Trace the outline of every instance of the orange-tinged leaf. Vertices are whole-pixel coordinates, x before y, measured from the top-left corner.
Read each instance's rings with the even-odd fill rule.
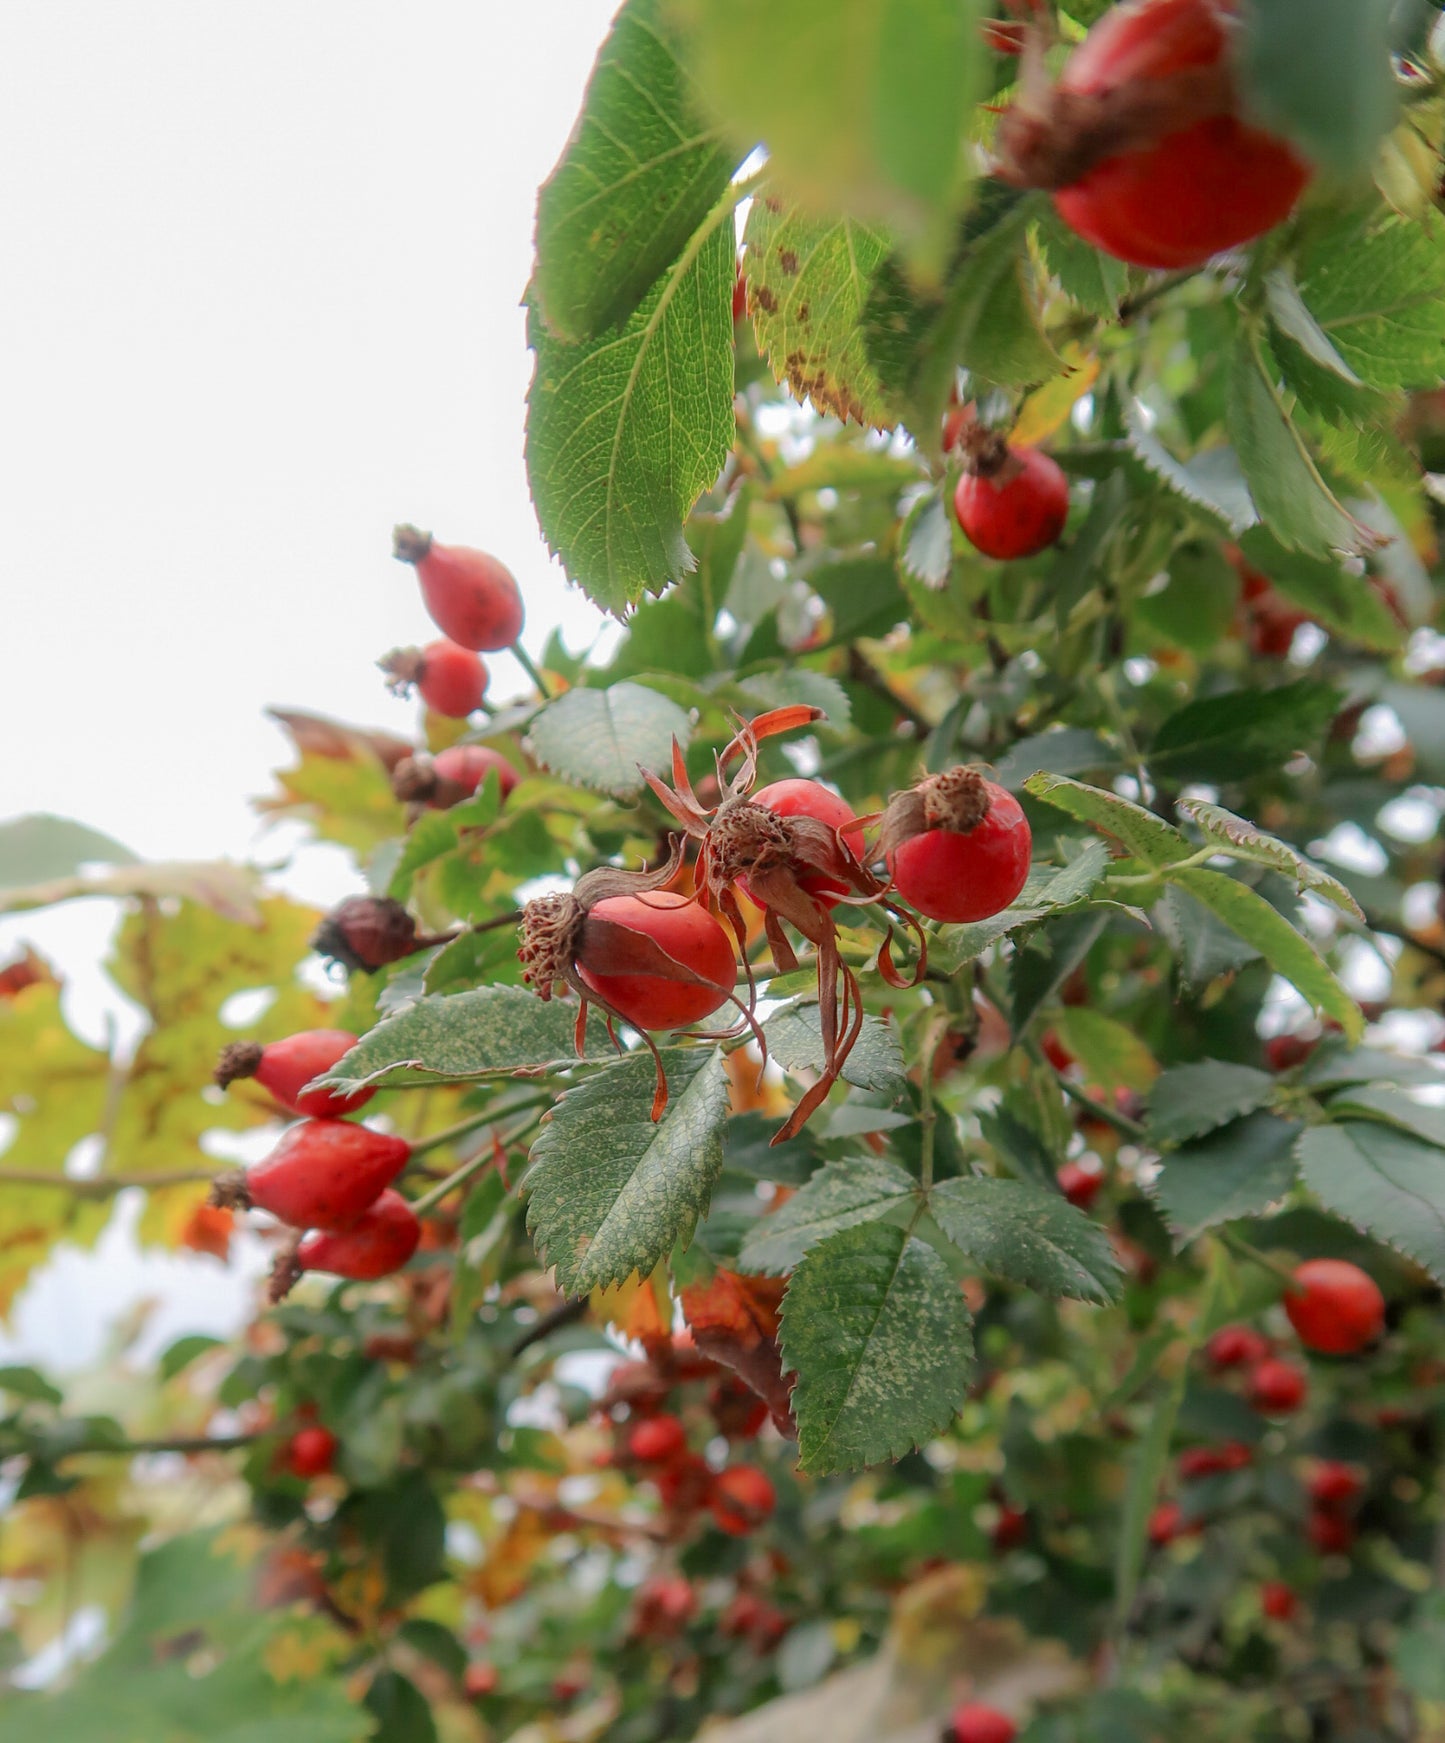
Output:
[[[616,1327],[626,1339],[641,1343],[650,1356],[670,1346],[672,1307],[666,1268],[660,1267],[645,1279],[635,1274],[622,1283],[603,1290],[593,1290],[591,1297],[591,1308],[599,1318]]]
[[[1063,354],[1068,370],[1043,385],[1025,399],[1018,420],[1010,434],[1010,441],[1018,445],[1037,445],[1064,425],[1078,400],[1091,390],[1099,375],[1100,365],[1097,357],[1085,353],[1076,346],[1066,348]]]

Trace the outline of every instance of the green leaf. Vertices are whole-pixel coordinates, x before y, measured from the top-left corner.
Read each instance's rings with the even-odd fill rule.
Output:
[[[863,637],[882,637],[909,618],[909,605],[899,588],[895,564],[885,557],[861,556],[821,564],[804,573],[808,585],[828,607],[829,619],[827,641],[817,646],[829,646]],[[793,669],[781,675],[785,681],[803,675]]]
[[[1202,991],[1224,976],[1230,975],[1259,957],[1260,953],[1220,921],[1213,913],[1174,885],[1166,887],[1150,914],[1175,956],[1180,982],[1185,991]]]
[[[1114,1572],[1116,1632],[1123,1632],[1133,1611],[1148,1541],[1148,1523],[1164,1482],[1174,1428],[1185,1391],[1188,1369],[1182,1361],[1163,1396],[1150,1410],[1146,1428],[1131,1459],[1124,1487],[1122,1516],[1115,1546]],[[1117,1735],[1117,1727],[1109,1727],[1106,1735]]]
[[[1265,284],[1268,311],[1274,328],[1302,350],[1314,364],[1336,376],[1346,386],[1363,386],[1358,377],[1341,356],[1305,304],[1293,277],[1287,269],[1280,267],[1267,274]]]
[[[1363,552],[1374,540],[1335,498],[1319,472],[1289,414],[1266,361],[1258,334],[1246,328],[1240,331],[1231,366],[1227,420],[1229,432],[1260,518],[1284,547],[1323,557],[1334,551]]]
[[[1035,232],[1048,266],[1069,298],[1102,319],[1114,320],[1128,286],[1128,267],[1083,240],[1063,222],[1051,202],[1035,213]]]
[[[658,593],[695,566],[683,535],[684,518],[722,470],[735,433],[733,402],[734,359],[730,291],[736,271],[732,228],[724,211],[663,276],[623,326],[582,344],[569,345],[549,335],[534,306],[530,312],[528,341],[536,356],[528,403],[526,458],[532,495],[546,544],[598,606],[619,616],[647,591]]]
[[[842,1229],[881,1218],[918,1193],[918,1182],[895,1164],[868,1156],[827,1163],[792,1197],[756,1225],[743,1244],[739,1260],[744,1271],[781,1276],[792,1270],[810,1247]]]
[[[474,795],[444,810],[423,812],[409,831],[386,889],[393,899],[405,901],[410,894],[417,872],[453,851],[458,845],[463,829],[484,829],[494,823],[500,811],[501,795],[499,778],[495,770],[489,770],[482,784]]]
[[[1190,849],[1181,833],[1143,808],[1107,790],[1092,787],[1062,775],[1039,771],[1023,782],[1025,791],[1114,838],[1134,857],[1153,867],[1163,867],[1189,856]]]
[[[135,854],[109,836],[70,819],[48,814],[29,814],[0,824],[0,888],[12,889],[71,877],[83,864],[138,865],[142,862]]]
[[[1022,1035],[1042,1007],[1054,998],[1069,975],[1082,963],[1103,930],[1108,916],[1102,912],[1086,910],[1059,918],[1030,939],[1025,947],[1017,949],[1011,962],[1009,978],[1012,995],[1010,1022],[1014,1035]]]
[[[1328,1106],[1332,1117],[1376,1117],[1402,1129],[1430,1144],[1445,1148],[1445,1107],[1420,1102],[1396,1089],[1382,1085],[1360,1085],[1332,1098]]]
[[[866,1016],[860,1036],[846,1063],[842,1075],[844,1081],[856,1087],[897,1098],[905,1089],[904,1062],[897,1036],[886,1022],[871,1015]],[[768,1019],[764,1026],[770,1057],[787,1072],[821,1071],[825,1062],[817,1003],[807,1002],[785,1008]]]
[[[953,592],[945,590],[953,569],[953,521],[944,491],[932,488],[914,501],[906,516],[899,545],[899,567],[907,582],[910,601],[926,626],[941,633],[966,634],[972,622],[972,609]]]
[[[657,277],[675,260],[725,189],[737,157],[722,147],[717,130],[699,124],[694,91],[667,32],[664,0],[629,0],[617,16],[592,72],[579,118],[561,158],[538,194],[534,289],[549,330],[570,343],[588,339],[628,319]]]
[[[1105,842],[1091,838],[1069,864],[1057,871],[1036,867],[1014,905],[980,922],[944,926],[930,949],[930,964],[948,973],[973,960],[998,939],[1082,901],[1102,879],[1108,870],[1109,856]]]
[[[1300,295],[1324,335],[1356,376],[1380,389],[1433,387],[1439,384],[1441,351],[1445,344],[1445,227],[1436,215],[1421,223],[1398,216],[1373,199],[1351,207],[1325,207],[1306,228],[1296,262]]]
[[[1324,1206],[1369,1235],[1417,1261],[1438,1281],[1445,1282],[1445,1152],[1389,1125],[1374,1121],[1352,1121],[1308,1128],[1299,1141],[1298,1156],[1304,1182]]]
[[[534,719],[529,736],[530,750],[544,767],[574,783],[621,798],[635,797],[645,787],[638,765],[654,772],[670,767],[672,738],[686,746],[693,729],[688,713],[659,692],[625,680],[605,689],[575,688],[548,704]]]
[[[1392,0],[1245,0],[1238,58],[1243,109],[1250,120],[1291,142],[1316,165],[1341,178],[1365,175],[1395,118],[1399,102],[1390,58]]]
[[[1265,1105],[1274,1093],[1275,1079],[1268,1073],[1242,1065],[1206,1059],[1170,1068],[1157,1079],[1149,1096],[1149,1133],[1152,1144],[1166,1148],[1205,1134]]]
[[[410,1072],[457,1080],[507,1074],[575,1062],[573,1039],[577,1010],[573,1001],[543,1001],[526,988],[493,985],[451,995],[425,997],[393,1017],[384,1019],[362,1038],[323,1081],[348,1090],[378,1081],[408,1083]],[[606,1057],[611,1051],[603,1024],[593,1015],[586,1036],[587,1057]]]
[[[1305,1063],[1300,1080],[1311,1088],[1329,1088],[1374,1082],[1401,1085],[1424,1084],[1438,1086],[1445,1082],[1441,1069],[1428,1058],[1414,1057],[1367,1046],[1345,1050],[1336,1042],[1327,1038]]]
[[[560,1099],[533,1146],[527,1182],[529,1226],[545,1264],[556,1266],[559,1287],[571,1296],[626,1280],[635,1270],[647,1275],[679,1242],[685,1245],[706,1209],[723,1161],[723,1129],[728,1109],[728,1085],[719,1049],[674,1049],[664,1055],[670,1098],[660,1122],[650,1118],[655,1082],[653,1059],[646,1051],[626,1057],[568,1091]]]
[[[1127,450],[1144,474],[1165,486],[1171,493],[1205,515],[1222,530],[1237,538],[1260,519],[1236,454],[1230,447],[1200,450],[1187,462],[1178,461],[1165,447],[1145,421],[1137,402],[1128,409],[1125,419]]]
[[[1149,1048],[1133,1029],[1100,1011],[1083,1006],[1065,1006],[1055,1017],[1052,1023],[1065,1048],[1079,1060],[1088,1082],[1105,1089],[1124,1088],[1142,1092],[1150,1089],[1160,1070]]]
[[[1350,1039],[1358,1040],[1365,1024],[1360,1010],[1311,943],[1254,890],[1223,873],[1199,868],[1169,871],[1169,878],[1222,919],[1228,927],[1259,951],[1266,961],[1324,1015],[1335,1018]]]
[[[859,321],[875,274],[890,246],[884,234],[849,218],[820,219],[765,196],[753,201],[744,234],[744,271],[749,287],[749,306],[759,346],[779,381],[786,381],[799,401],[810,401],[820,413],[877,427],[889,421],[883,394],[867,356]]]
[[[57,1405],[63,1403],[63,1395],[56,1387],[34,1368],[20,1365],[0,1366],[0,1392],[28,1401]]]
[[[1102,1303],[1118,1298],[1120,1270],[1106,1231],[1058,1194],[1018,1181],[979,1177],[948,1180],[932,1188],[927,1207],[949,1240],[991,1272],[1044,1294]]]
[[[937,448],[943,415],[958,366],[966,367],[979,381],[1009,388],[1031,386],[1057,375],[1065,365],[1046,337],[1039,318],[1039,297],[1029,279],[1027,232],[1036,210],[1035,202],[994,185],[982,196],[964,231],[940,293],[920,291],[894,260],[878,270],[863,320],[868,354],[891,404],[926,450]]]
[[[1240,859],[1268,865],[1290,877],[1298,891],[1310,890],[1343,911],[1362,921],[1364,916],[1351,892],[1336,878],[1289,844],[1260,830],[1257,825],[1205,800],[1185,798],[1178,800],[1176,808],[1197,824],[1206,839]]]
[[[1147,756],[1150,766],[1175,778],[1192,780],[1235,779],[1283,765],[1295,752],[1315,749],[1338,710],[1343,695],[1335,687],[1304,679],[1271,690],[1243,689],[1193,700],[1162,722]]]
[[[1166,1218],[1182,1239],[1189,1240],[1208,1227],[1243,1216],[1260,1215],[1291,1189],[1297,1171],[1292,1146],[1301,1126],[1257,1110],[1229,1122],[1164,1157],[1149,1190]]]
[[[783,1304],[781,1338],[785,1370],[799,1375],[791,1400],[798,1425],[800,1468],[811,1474],[827,1474],[896,1458],[945,1429],[965,1399],[974,1364],[970,1315],[957,1285],[939,1254],[901,1228],[877,1222],[842,1230],[810,1249],[793,1275]]]
[[[430,1707],[416,1686],[400,1673],[390,1669],[383,1669],[374,1676],[364,1698],[365,1708],[375,1722],[370,1743],[436,1743],[437,1731]]]
[[[1148,631],[1196,654],[1210,654],[1230,629],[1238,607],[1238,579],[1216,543],[1191,542],[1177,547],[1169,556],[1167,585],[1140,596],[1134,603],[1134,618]]]
[[[761,141],[768,149],[770,174],[815,209],[887,224],[937,267],[936,242],[966,195],[971,165],[967,136],[988,63],[977,36],[982,0],[839,0],[823,9],[810,0],[737,0],[723,8],[704,0],[684,0],[677,11],[692,27],[692,63],[702,88],[742,151]]]
[[[172,1378],[209,1351],[223,1346],[223,1340],[213,1336],[193,1334],[181,1338],[170,1344],[160,1357],[157,1370],[164,1381]]]

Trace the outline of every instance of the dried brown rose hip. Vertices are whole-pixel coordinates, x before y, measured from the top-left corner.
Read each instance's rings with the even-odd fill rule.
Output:
[[[433,936],[420,933],[412,917],[401,903],[382,897],[357,896],[346,899],[327,915],[311,938],[311,947],[323,956],[353,971],[373,973],[422,949],[450,940],[452,934]]]

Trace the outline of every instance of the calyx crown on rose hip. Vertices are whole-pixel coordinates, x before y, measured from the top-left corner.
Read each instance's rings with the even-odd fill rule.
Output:
[[[748,798],[757,778],[758,745],[763,739],[825,718],[821,710],[802,704],[777,708],[742,723],[715,760],[719,802],[705,807],[689,779],[680,744],[673,740],[672,786],[645,769],[641,772],[654,793],[699,847],[694,877],[699,899],[722,914],[733,929],[749,981],[751,1012],[755,991],[746,948],[747,928],[734,886],[745,877],[749,895],[763,910],[764,930],[776,969],[788,973],[799,965],[783,927],[785,921],[816,949],[820,1027],[824,1058],[821,1073],[772,1141],[778,1144],[793,1136],[827,1097],[862,1030],[864,1012],[858,975],[840,956],[831,903],[880,903],[915,931],[923,948],[921,931],[912,916],[887,899],[887,887],[852,853],[839,830],[809,815],[780,816]],[[891,931],[879,953],[878,969],[890,986],[916,985],[897,974],[890,955]],[[804,887],[804,880],[822,876],[840,893],[823,903]]]
[[[961,764],[941,773],[927,776],[912,787],[894,794],[882,814],[875,851],[886,860],[904,843],[934,829],[965,835],[977,827],[988,814],[991,801],[986,778],[978,769]]]

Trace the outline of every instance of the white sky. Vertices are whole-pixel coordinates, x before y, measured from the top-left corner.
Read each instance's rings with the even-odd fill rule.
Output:
[[[110,832],[146,858],[276,857],[277,843],[258,840],[247,798],[265,790],[286,742],[260,711],[273,702],[408,731],[416,708],[388,697],[373,662],[391,647],[434,636],[409,571],[390,558],[390,527],[402,519],[499,554],[523,583],[533,652],[556,622],[581,646],[600,619],[545,555],[528,497],[521,450],[529,359],[518,301],[528,276],[535,191],[563,146],[616,0],[545,0],[525,8],[488,0],[308,0],[223,6],[216,0],[4,0],[0,7],[0,221],[7,267],[0,279],[0,607],[0,818],[37,809],[63,813]],[[77,904],[42,917],[0,922],[0,959],[30,936],[89,994],[110,918],[102,904]],[[44,1349],[103,1267],[71,1261],[23,1302],[9,1355]],[[119,1240],[105,1254],[107,1297],[144,1284],[146,1260]],[[339,867],[317,855],[292,886],[330,900]],[[503,694],[520,680],[505,654],[494,661]],[[97,1319],[87,1313],[82,1341],[92,1355]]]

